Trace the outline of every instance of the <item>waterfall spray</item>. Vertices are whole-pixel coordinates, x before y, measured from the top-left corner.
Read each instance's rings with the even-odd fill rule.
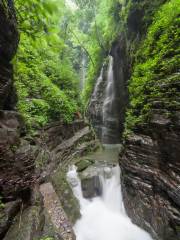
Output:
[[[77,174],[75,167],[71,168],[68,174],[68,180],[72,187],[75,196],[76,196],[80,203],[82,217],[75,223],[74,230],[76,234],[77,240],[152,240],[150,236],[146,232],[142,230],[131,222],[131,221],[127,216],[124,209],[121,192],[120,175],[120,170],[118,166],[111,168],[104,168],[100,169],[100,178],[102,182],[102,187],[103,192],[101,197],[97,197],[90,200],[84,199],[81,188],[81,182]]]

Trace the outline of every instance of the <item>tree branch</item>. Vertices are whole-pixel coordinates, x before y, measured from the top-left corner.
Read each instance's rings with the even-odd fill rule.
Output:
[[[93,60],[89,52],[88,51],[81,42],[76,34],[70,29],[69,30],[76,39],[78,42],[81,48],[84,49],[84,50],[87,54],[88,55],[90,60],[93,65],[94,69],[95,67],[95,65]]]

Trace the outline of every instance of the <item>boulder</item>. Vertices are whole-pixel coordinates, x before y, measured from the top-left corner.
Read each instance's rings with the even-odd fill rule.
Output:
[[[84,198],[88,198],[89,199],[99,196],[101,196],[102,192],[102,186],[100,181],[100,177],[98,176],[90,176],[92,177],[82,178],[81,180],[81,184],[83,195]]]

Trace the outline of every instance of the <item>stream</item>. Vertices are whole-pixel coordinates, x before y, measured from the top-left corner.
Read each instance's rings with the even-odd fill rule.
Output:
[[[102,114],[102,130],[101,141],[104,145],[102,150],[91,154],[90,159],[95,160],[93,166],[87,168],[79,177],[75,166],[71,166],[67,174],[67,178],[72,188],[74,195],[79,201],[81,213],[81,218],[76,223],[74,227],[74,231],[78,240],[152,240],[149,234],[132,223],[130,219],[127,215],[124,206],[121,191],[120,172],[120,168],[118,164],[119,152],[121,147],[119,133],[119,116],[118,93],[115,91],[116,87],[114,73],[114,60],[112,56],[109,56],[109,62],[107,70],[106,85],[102,108],[101,110]],[[88,189],[92,191],[92,186],[93,176],[95,178],[93,193],[100,193],[91,196],[91,199],[88,199],[83,196],[83,192],[81,184],[82,174],[87,173],[87,178],[91,179],[91,185],[86,186],[86,190]],[[94,98],[97,97],[101,82],[103,81],[103,75],[104,65],[103,67],[94,90]]]
[[[125,211],[121,191],[120,173],[120,169],[117,163],[118,150],[116,146],[111,145],[109,148],[107,144],[105,148],[102,152],[94,153],[94,157],[96,158],[97,162],[94,167],[90,171],[96,170],[99,176],[101,184],[102,190],[101,196],[90,199],[84,199],[81,187],[81,181],[76,170],[76,166],[72,166],[67,174],[68,181],[71,183],[72,189],[75,196],[78,200],[80,204],[81,213],[81,217],[76,223],[74,227],[75,235],[76,233],[77,240],[152,240],[149,234],[132,223]]]

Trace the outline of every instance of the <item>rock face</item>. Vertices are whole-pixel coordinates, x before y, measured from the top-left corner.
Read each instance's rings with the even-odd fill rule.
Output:
[[[44,204],[45,208],[47,211],[50,217],[52,223],[56,229],[59,229],[61,239],[64,240],[76,240],[75,235],[73,231],[72,226],[67,217],[62,207],[59,199],[51,183],[46,183],[40,186],[40,190],[43,196]]]
[[[30,204],[29,205],[21,204],[20,211],[13,220],[12,224],[7,233],[3,239],[6,240],[30,240],[39,239],[41,235],[42,232],[45,219],[44,218],[43,209],[42,198],[39,192],[37,187],[35,188],[33,192],[30,200]]]
[[[122,179],[124,200],[125,206],[129,215],[133,220],[136,223],[149,231],[159,239],[166,240],[171,240],[180,239],[180,160],[180,150],[179,146],[180,140],[180,116],[178,112],[176,121],[172,122],[160,115],[154,116],[151,128],[146,131],[141,131],[127,139],[125,152],[120,160],[120,164],[122,169]]]
[[[83,197],[89,199],[99,196],[101,196],[102,192],[102,188],[99,176],[98,175],[96,176],[92,176],[88,178],[88,177],[86,178],[82,178],[81,181],[82,193],[83,191]]]
[[[101,140],[102,136],[103,117],[102,109],[105,96],[105,92],[107,81],[107,64],[104,64],[101,70],[100,75],[97,80],[95,86],[93,94],[92,94],[88,109],[88,115],[91,121],[99,139]]]
[[[160,240],[176,240],[180,239],[180,192],[179,188],[180,184],[180,150],[179,146],[180,142],[180,112],[179,103],[180,97],[179,93],[180,89],[180,85],[178,69],[174,68],[173,70],[164,75],[162,80],[160,75],[153,84],[153,87],[159,86],[156,96],[155,94],[147,100],[151,103],[151,111],[149,115],[149,119],[143,124],[138,124],[134,127],[133,132],[126,140],[124,144],[124,150],[121,154],[120,161],[122,172],[121,180],[125,207],[128,214],[133,220],[137,224],[151,233],[154,238]],[[141,3],[147,5],[147,8],[132,9],[129,14],[127,23],[129,39],[134,37],[135,33],[138,42],[144,31],[141,27],[146,25],[142,21],[143,16],[147,17],[147,10],[151,12],[150,17],[165,1],[157,1],[157,7],[152,4],[142,0]],[[146,90],[143,95],[149,96]],[[169,57],[173,59],[173,54]]]
[[[1,1],[0,6],[0,109],[4,109],[8,110],[14,108],[12,107],[16,104],[15,97],[15,92],[13,89],[13,70],[12,66],[11,61],[14,56],[16,52],[19,40],[19,33],[18,35],[16,20],[15,13],[12,1],[8,1],[8,3],[5,2],[7,1]]]
[[[94,134],[91,130],[89,126],[82,121],[76,121],[71,124],[65,125],[59,122],[54,123],[50,124],[41,131],[39,133],[37,139],[38,145],[43,148],[44,152],[41,151],[39,155],[35,160],[36,166],[36,171],[41,177],[42,182],[51,175],[50,174],[60,166],[64,166],[64,165],[68,166],[69,162],[71,162],[72,158],[80,156],[91,150],[95,149],[97,147]]]
[[[1,210],[0,215],[0,238],[1,240],[4,236],[6,232],[9,228],[13,221],[13,219],[19,211],[20,209],[20,207],[22,203],[20,199],[18,199],[18,200],[10,202],[9,202],[6,204],[4,206]]]
[[[99,77],[96,82],[95,86],[94,91],[91,98],[88,111],[91,121],[96,131],[99,138],[103,143],[107,143],[114,144],[119,143],[121,138],[124,127],[125,110],[128,102],[127,81],[129,77],[129,67],[126,49],[127,49],[126,44],[125,38],[123,35],[119,40],[113,43],[112,48],[110,52],[113,61],[109,60],[109,65],[105,64],[103,66]],[[111,74],[111,67],[113,72]]]
[[[68,170],[64,170],[64,172],[60,166],[52,175],[50,179],[55,190],[57,194],[63,208],[65,212],[72,224],[76,224],[75,223],[80,217],[80,208],[79,203],[75,197],[69,184],[67,180],[67,175],[66,177],[67,171]]]
[[[11,111],[7,111],[3,110],[5,111],[0,111],[0,184],[1,194],[4,197],[14,197],[25,190],[29,188],[30,185],[32,185],[34,177],[33,178],[35,166],[34,161],[35,156],[38,154],[38,148],[32,145],[27,141],[20,138],[23,133],[24,124],[21,116],[17,112]]]
[[[55,227],[50,228],[52,221],[49,217],[48,213],[44,212],[43,202],[39,199],[41,198],[37,185],[37,192],[34,187],[41,181],[45,181],[55,169],[64,162],[70,160],[76,155],[80,155],[95,147],[94,135],[88,126],[82,121],[77,121],[70,125],[66,125],[59,122],[53,123],[47,126],[42,130],[37,133],[36,137],[27,136],[24,122],[20,114],[15,111],[16,100],[16,96],[13,84],[13,68],[11,62],[16,52],[19,40],[13,1],[0,1],[0,195],[4,204],[4,208],[0,208],[0,239],[4,239],[31,240],[36,238],[52,236],[56,239],[61,239],[59,232]],[[71,212],[73,216],[72,222],[76,220],[80,215],[77,203],[77,208]],[[70,211],[72,204],[76,205],[75,201],[68,199],[64,209]],[[40,197],[34,197],[34,200],[31,200],[36,191]],[[58,193],[58,188],[61,182],[55,181]],[[67,192],[63,189],[64,193],[63,197],[67,198]],[[69,199],[72,194],[68,192]],[[68,234],[65,228],[64,234]],[[52,173],[52,178],[56,177]]]
[[[125,207],[128,214],[136,224],[147,230],[158,240],[175,240],[180,239],[180,150],[179,146],[180,142],[180,120],[179,103],[180,97],[179,92],[180,90],[178,69],[173,68],[172,72],[163,75],[164,79],[157,76],[157,80],[151,84],[154,86],[159,84],[159,92],[163,93],[161,97],[155,96],[148,100],[152,104],[151,111],[151,120],[145,124],[137,126],[133,131],[134,133],[129,136],[124,145],[124,150],[121,154],[120,161],[122,172],[122,187]],[[113,45],[110,53],[114,58],[114,76],[119,99],[119,107],[118,105],[120,126],[117,130],[122,134],[128,97],[126,87],[131,76],[132,68],[135,60],[133,55],[139,48],[142,39],[146,39],[147,27],[151,24],[153,15],[166,0],[149,1],[143,0],[127,1],[129,5],[127,20],[122,27],[126,33],[121,32],[119,38]],[[98,135],[101,136],[100,129],[103,124],[101,112],[104,95],[104,90],[107,82],[103,79],[97,92],[96,98],[92,94],[92,99],[90,103],[89,110],[93,125],[98,129]],[[173,60],[173,54],[170,54],[169,61]],[[145,89],[144,92],[148,96],[149,92]],[[100,104],[97,102],[100,98]]]
[[[30,152],[32,152],[27,143],[22,149],[22,143],[20,138],[23,134],[24,130],[24,125],[21,116],[16,112],[13,109],[16,103],[16,96],[13,85],[13,68],[11,62],[16,52],[19,40],[19,35],[17,30],[17,26],[15,12],[13,4],[13,1],[1,1],[0,6],[0,189],[1,193],[4,197],[9,196],[9,193],[18,192],[21,187],[23,192],[24,186],[24,180],[29,185],[32,178],[32,172],[33,166],[31,162],[31,154],[29,155]]]

